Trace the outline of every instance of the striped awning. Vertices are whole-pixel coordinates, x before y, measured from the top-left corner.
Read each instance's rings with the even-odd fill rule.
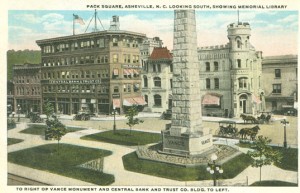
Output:
[[[123,69],[123,74],[125,75],[129,75],[131,73],[127,70],[129,69]]]
[[[123,100],[123,105],[126,106],[141,105],[146,105],[147,103],[141,95],[140,97],[126,98]]]
[[[211,94],[208,94],[204,95],[202,102],[202,105],[220,105],[220,99],[221,95]]]

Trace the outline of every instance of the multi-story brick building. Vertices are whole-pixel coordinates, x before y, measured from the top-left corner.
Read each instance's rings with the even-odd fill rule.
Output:
[[[146,111],[157,112],[163,112],[167,109],[170,109],[172,105],[171,101],[172,99],[172,78],[173,74],[172,61],[172,56],[169,50],[165,47],[155,47],[152,52],[146,63],[142,76],[142,92],[148,105],[147,106]]]
[[[298,59],[297,55],[285,55],[281,56],[275,56],[265,57],[262,62],[263,86],[265,91],[264,95],[266,104],[266,111],[279,111],[285,108],[293,108],[297,106],[297,89],[298,85],[297,80],[298,80],[297,69]]]
[[[100,114],[111,114],[113,107],[122,112],[126,106],[137,105],[146,105],[141,95],[141,83],[140,72],[141,70],[139,45],[144,41],[145,34],[127,31],[119,30],[119,20],[118,16],[114,16],[109,30],[53,38],[35,41],[41,47],[42,59],[41,69],[42,73],[41,79],[42,87],[43,101],[47,100],[54,104],[56,113],[74,114],[81,110],[85,110]]]
[[[13,72],[14,104],[13,102],[14,107],[14,111],[18,111],[18,105],[21,110],[20,114],[21,113],[38,112],[42,112],[42,100],[41,81],[40,83],[41,77],[41,68],[39,64],[29,64],[25,63],[27,64],[18,65],[14,65],[13,68]]]

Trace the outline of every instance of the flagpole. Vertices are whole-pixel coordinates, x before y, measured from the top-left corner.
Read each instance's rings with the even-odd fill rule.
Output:
[[[74,17],[74,13],[73,15],[73,35],[75,35],[75,26]]]

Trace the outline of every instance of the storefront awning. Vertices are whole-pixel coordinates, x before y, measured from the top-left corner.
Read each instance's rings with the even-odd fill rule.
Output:
[[[147,104],[143,97],[142,96],[140,97],[127,98],[123,100],[123,105],[126,106],[141,105],[142,105],[142,106]]]
[[[204,95],[202,102],[202,105],[220,105],[220,99],[221,95],[211,94],[208,94]]]
[[[260,104],[261,102],[261,101],[258,97],[253,94],[252,95],[252,101],[253,103]]]
[[[120,99],[113,99],[113,107],[114,109],[119,108],[120,108]]]
[[[129,75],[130,74],[128,70],[127,69],[123,69],[123,74],[125,75]]]

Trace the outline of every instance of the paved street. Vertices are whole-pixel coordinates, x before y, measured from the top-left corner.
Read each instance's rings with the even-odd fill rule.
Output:
[[[138,185],[147,185],[166,186],[170,185],[183,186],[212,186],[212,181],[197,181],[181,182],[132,172],[124,170],[122,162],[122,156],[136,150],[136,147],[129,147],[99,142],[81,140],[80,137],[82,136],[107,130],[112,128],[113,123],[111,117],[109,121],[105,121],[102,119],[87,121],[74,121],[70,120],[70,117],[61,117],[62,122],[67,125],[73,125],[86,127],[88,129],[75,132],[69,133],[63,137],[61,142],[88,147],[110,150],[114,153],[105,159],[104,164],[104,172],[115,175],[115,183],[111,185],[119,186]],[[50,173],[21,166],[10,163],[8,165],[8,172],[14,174],[52,185],[71,185],[75,186],[88,185],[94,185],[85,182]],[[43,137],[34,135],[18,133],[22,130],[26,128],[26,123],[19,123],[16,129],[8,130],[8,137],[23,139],[24,142],[8,146],[8,152],[11,152],[44,144],[52,143],[56,143],[56,141],[45,141]],[[262,176],[263,180],[278,180],[297,183],[298,177],[297,172],[286,171],[273,166],[267,166],[262,168]],[[228,180],[224,180],[223,184],[231,185],[243,183],[248,179],[249,184],[259,180],[259,169],[257,168],[248,167],[246,170],[233,179]],[[268,125],[264,125],[259,133],[271,137],[274,143],[282,144],[283,134],[283,126],[278,121]],[[160,119],[155,117],[148,118],[142,117],[145,122],[135,127],[134,129],[151,131],[156,132],[160,132],[169,121]],[[291,124],[288,130],[288,143],[297,144],[297,135],[296,118],[294,117],[288,117]],[[125,120],[121,117],[117,117],[117,128],[128,128]],[[204,126],[214,129],[218,128],[218,122],[204,121]],[[247,149],[240,148],[241,151],[247,151]],[[245,126],[243,125],[238,125],[239,128]],[[249,128],[252,125],[244,125]],[[209,120],[210,118],[203,118]]]

